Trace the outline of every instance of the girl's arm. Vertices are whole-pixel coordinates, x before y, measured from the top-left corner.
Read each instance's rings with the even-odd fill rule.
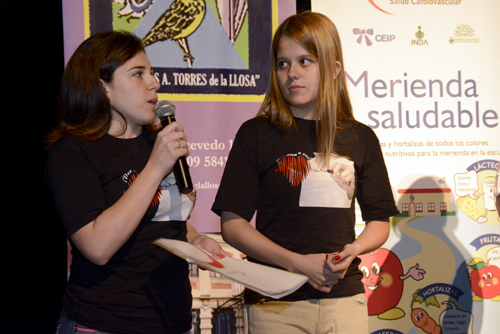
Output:
[[[150,157],[145,167],[122,197],[114,204],[103,212],[93,221],[81,228],[70,237],[81,253],[91,262],[98,265],[105,265],[128,240],[136,229],[149,206],[162,180],[172,169],[174,164],[180,156],[187,156],[189,152],[185,144],[186,139],[182,127],[177,123],[172,123],[159,132]],[[184,143],[184,145],[179,145],[178,139]]]
[[[218,256],[225,253],[223,249],[222,249],[217,241],[210,237],[199,233],[197,231],[191,224],[187,223],[187,238],[189,243],[195,246],[200,247],[208,251],[217,257]]]
[[[354,259],[359,255],[373,251],[381,247],[385,242],[389,236],[390,230],[390,223],[387,221],[378,221],[374,220],[367,223],[365,228],[353,243],[347,245],[339,252],[334,253],[329,256],[332,261],[327,261],[327,266],[335,275],[336,280],[343,279],[347,270]]]
[[[306,275],[309,279],[308,283],[314,288],[325,293],[330,291],[334,281],[334,275],[325,265],[326,254],[315,254],[303,255],[292,252],[278,245],[263,235],[252,226],[246,220],[231,212],[223,211],[221,215],[222,229],[222,233],[224,240],[234,247],[251,257],[262,262],[283,268],[289,271]]]

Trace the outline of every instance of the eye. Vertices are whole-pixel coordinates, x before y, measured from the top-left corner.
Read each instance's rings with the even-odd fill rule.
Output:
[[[303,65],[307,65],[314,62],[313,61],[313,60],[308,58],[302,58],[300,61],[301,64]]]
[[[487,275],[485,274],[482,275],[483,280],[486,280],[487,279]]]
[[[284,60],[279,60],[277,63],[277,67],[280,69],[288,66],[288,62]]]
[[[370,274],[369,270],[366,266],[362,266],[362,268],[360,269],[363,274],[364,277],[367,278],[371,275]]]
[[[488,278],[491,279],[493,275],[492,274],[491,272],[488,272]]]
[[[372,266],[372,271],[375,275],[379,275],[381,271],[380,265],[377,263],[373,263]]]

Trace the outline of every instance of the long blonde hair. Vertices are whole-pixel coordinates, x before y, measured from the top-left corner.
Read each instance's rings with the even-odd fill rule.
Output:
[[[341,42],[336,26],[326,15],[308,11],[288,17],[278,28],[274,35],[271,48],[271,70],[269,83],[264,100],[256,117],[262,116],[267,118],[279,129],[283,131],[296,126],[294,118],[279,88],[276,75],[277,67],[276,57],[280,39],[285,36],[294,40],[299,43],[311,54],[318,59],[320,70],[320,86],[314,118],[317,128],[318,152],[326,158],[323,162],[327,167],[332,154],[337,155],[334,143],[338,131],[346,128],[354,119],[352,107],[346,85]],[[340,65],[340,72],[337,66],[337,61]]]

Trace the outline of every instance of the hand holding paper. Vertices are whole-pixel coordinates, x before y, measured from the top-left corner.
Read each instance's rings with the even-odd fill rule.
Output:
[[[218,258],[213,256],[209,253],[186,242],[170,239],[160,238],[155,241],[155,244],[184,259],[189,259],[200,267],[209,270],[216,272],[243,285],[247,288],[269,297],[276,298],[281,298],[295,291],[309,279],[306,276],[271,267],[233,258],[223,255]]]

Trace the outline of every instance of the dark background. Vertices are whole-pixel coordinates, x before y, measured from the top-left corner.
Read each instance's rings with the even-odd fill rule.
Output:
[[[43,138],[56,122],[59,84],[64,68],[64,56],[62,6],[61,1],[53,0],[41,2],[32,0],[16,2],[0,0],[0,11],[8,18],[4,28],[3,59],[4,86],[8,89],[3,95],[5,105],[2,109],[3,124],[8,130],[4,135],[4,147],[8,156],[3,159],[2,174],[6,184],[3,225],[7,227],[3,231],[1,276],[6,278],[1,286],[2,313],[3,317],[2,333],[54,333],[61,306],[61,302],[66,280],[66,239],[53,205],[43,174],[46,155],[42,142]],[[297,12],[311,9],[310,0],[297,0]]]

